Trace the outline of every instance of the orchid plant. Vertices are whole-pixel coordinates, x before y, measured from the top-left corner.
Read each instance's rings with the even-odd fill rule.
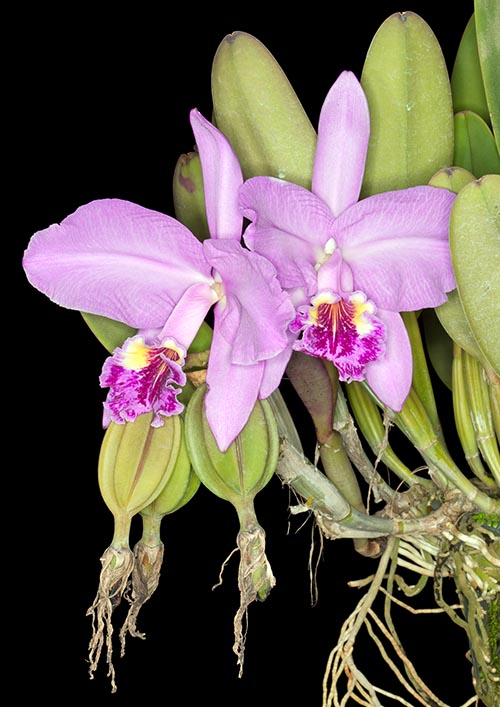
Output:
[[[114,536],[103,556],[97,597],[91,607],[90,676],[96,671],[104,647],[113,691],[117,689],[111,636],[117,607],[124,598],[130,607],[120,632],[122,654],[128,635],[137,636],[138,613],[157,587],[163,558],[161,518],[187,505],[202,484],[235,507],[240,525],[238,536],[240,606],[234,619],[234,651],[242,675],[249,607],[256,599],[265,600],[275,583],[253,500],[276,474],[300,499],[289,512],[310,514],[323,539],[352,539],[355,551],[379,560],[375,575],[355,585],[368,587],[325,662],[324,707],[355,701],[378,707],[382,694],[409,705],[358,666],[355,644],[358,634],[374,621],[402,660],[401,670],[379,650],[405,692],[422,704],[440,704],[409,661],[390,618],[390,601],[380,619],[376,607],[381,595],[393,599],[396,586],[410,598],[432,580],[438,609],[464,629],[470,649],[472,697],[463,704],[498,705],[500,690],[500,382],[500,338],[491,321],[500,321],[500,55],[494,32],[500,12],[491,0],[477,0],[449,77],[437,38],[424,20],[413,12],[392,14],[374,35],[360,79],[347,69],[335,78],[323,103],[316,132],[276,59],[257,38],[240,31],[222,39],[212,67],[213,120],[209,121],[194,107],[189,116],[197,150],[179,157],[173,180],[175,218],[117,198],[88,202],[62,221],[32,235],[22,261],[29,283],[59,305],[78,311],[108,351],[99,381],[108,391],[103,406],[104,435],[99,461],[99,489],[116,523]],[[464,451],[464,466],[451,456],[444,438],[432,379],[437,376],[452,392],[456,428]],[[286,376],[312,418],[317,444],[314,458],[306,457],[294,417],[279,388]],[[409,441],[423,462],[417,469],[402,460],[390,443],[397,434]],[[131,519],[140,515],[144,534],[132,550],[129,545]],[[452,606],[444,599],[443,584],[453,584],[457,600]],[[414,586],[403,579],[401,566],[415,573]]]

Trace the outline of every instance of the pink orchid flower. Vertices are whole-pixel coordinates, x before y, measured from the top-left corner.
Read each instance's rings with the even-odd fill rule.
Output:
[[[294,315],[293,305],[279,284],[274,267],[263,257],[240,245],[243,217],[238,205],[238,189],[243,180],[240,165],[227,139],[194,108],[189,116],[202,162],[207,218],[211,237],[202,243],[178,220],[127,201],[113,199],[97,200],[83,206],[61,222],[33,235],[24,254],[23,265],[30,283],[63,307],[105,316],[138,329],[137,334],[124,342],[105,362],[100,379],[101,385],[110,388],[104,407],[103,423],[132,421],[141,413],[154,411],[153,426],[163,425],[162,416],[181,413],[183,407],[177,396],[186,379],[182,366],[188,349],[212,306],[214,329],[207,372],[206,416],[220,449],[225,451],[245,425],[258,398],[266,398],[278,387],[291,352],[287,330]]]
[[[251,222],[243,236],[248,247],[273,262],[281,283],[295,303],[296,315],[289,329],[295,337],[293,349],[334,362],[342,381],[365,380],[382,403],[400,412],[410,389],[412,378],[412,354],[409,339],[400,312],[436,306],[447,300],[446,293],[455,288],[448,238],[449,218],[455,195],[447,190],[425,185],[378,194],[359,200],[365,165],[370,129],[368,104],[361,86],[353,73],[344,71],[329,91],[321,110],[311,190],[277,178],[255,177],[246,181],[240,189],[240,201],[244,214]]]

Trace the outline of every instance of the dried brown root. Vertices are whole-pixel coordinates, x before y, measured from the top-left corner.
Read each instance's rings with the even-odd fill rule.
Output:
[[[239,672],[239,678],[243,673],[244,652],[248,623],[248,607],[255,600],[264,601],[276,583],[275,579],[265,553],[265,531],[258,525],[254,530],[242,530],[238,533],[237,542],[240,553],[240,561],[238,573],[238,585],[240,593],[240,606],[234,618],[234,634],[235,638],[233,649],[238,658]]]
[[[129,547],[113,547],[109,546],[101,558],[102,567],[98,590],[92,606],[88,609],[86,615],[92,617],[92,636],[89,646],[90,678],[93,679],[93,674],[97,668],[104,644],[106,645],[106,658],[108,666],[108,675],[111,679],[112,693],[116,692],[115,672],[112,660],[112,636],[113,632],[112,619],[113,610],[119,605],[125,592],[134,563],[134,556]]]
[[[153,594],[158,587],[164,552],[164,547],[163,543],[151,548],[140,541],[134,546],[134,555],[135,559],[131,581],[131,598],[127,597],[131,604],[126,618],[120,632],[121,656],[125,655],[125,642],[127,633],[134,637],[145,639],[145,634],[137,631],[137,619],[140,609]]]

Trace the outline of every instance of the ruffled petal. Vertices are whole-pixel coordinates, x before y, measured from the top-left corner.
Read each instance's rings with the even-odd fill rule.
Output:
[[[411,346],[405,325],[399,314],[383,310],[377,308],[377,316],[384,323],[386,331],[385,346],[385,352],[382,358],[366,365],[366,381],[380,400],[388,407],[395,411],[400,412],[411,388],[413,367]]]
[[[264,368],[263,362],[252,365],[245,366],[232,363],[232,346],[221,334],[218,325],[218,313],[216,308],[215,312],[214,333],[207,371],[207,382],[208,388],[205,400],[205,409],[207,420],[220,450],[224,453],[246,424],[256,402],[259,394]]]
[[[274,264],[284,288],[302,287],[306,281],[308,286],[314,277],[314,266],[323,258],[323,247],[332,234],[334,219],[327,205],[320,199],[304,188],[279,179],[268,177],[255,177],[246,181],[240,189],[240,203],[243,210],[243,215],[251,221],[244,234],[244,240],[248,247],[264,256]]]
[[[455,280],[452,267],[448,236],[449,218],[455,195],[446,189],[424,186],[374,195],[354,205],[340,215],[335,224],[335,239],[342,252],[343,257],[352,269],[355,288],[363,290],[373,299],[377,306],[393,311],[408,311],[437,306],[446,300],[446,293],[455,288]]]
[[[188,229],[173,218],[126,201],[110,199],[95,201],[81,207],[63,221],[37,233],[32,237],[24,256],[23,265],[30,283],[58,304],[68,308],[106,316],[135,328],[162,327],[175,303],[187,287],[196,282],[212,282],[210,267],[204,259],[201,244]]]
[[[370,130],[370,121],[367,101],[360,83],[352,72],[343,71],[331,88],[323,104],[319,118],[318,139],[313,170],[312,191],[326,202],[336,217],[358,200],[364,173]]]
[[[271,358],[280,353],[288,345],[287,328],[296,313],[288,295],[281,288],[272,264],[256,253],[250,252],[234,241],[206,240],[203,245],[207,259],[221,278],[225,296],[216,306],[218,332],[231,347],[231,363],[247,365]]]
[[[105,361],[100,378],[100,386],[111,388],[104,404],[103,426],[107,427],[111,421],[119,424],[135,420],[137,416],[151,411],[154,413],[151,425],[157,427],[163,425],[162,417],[180,413],[184,406],[176,399],[187,379],[181,367],[186,353],[172,340],[163,341],[155,346],[148,346],[142,336],[134,336],[124,342],[123,346],[118,348]]]
[[[214,125],[204,118],[198,110],[193,109],[190,114],[190,119],[201,161],[206,210],[209,229],[212,238],[227,238],[241,240],[243,219],[238,202],[238,188],[243,182],[241,167],[232,147],[226,137]]]
[[[295,350],[330,361],[337,367],[340,381],[364,380],[366,366],[371,362],[378,360],[384,353],[385,327],[375,313],[375,308],[372,302],[368,301],[363,293],[359,292],[352,293],[348,298],[342,298],[331,292],[320,292],[312,302],[312,306],[304,317],[302,337],[292,345]]]

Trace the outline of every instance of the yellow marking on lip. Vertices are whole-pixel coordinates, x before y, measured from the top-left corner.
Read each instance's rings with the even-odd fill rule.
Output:
[[[144,342],[144,340],[139,338],[134,340],[129,343],[123,353],[123,367],[129,370],[140,370],[144,368],[149,364],[150,356],[150,349]]]

